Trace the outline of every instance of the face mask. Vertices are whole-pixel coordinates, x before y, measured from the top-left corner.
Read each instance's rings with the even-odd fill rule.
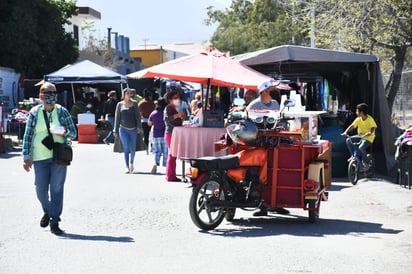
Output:
[[[45,94],[44,96],[44,100],[43,100],[45,104],[47,104],[53,106],[57,103],[57,94]]]
[[[177,106],[175,107],[179,106],[180,100],[179,99],[175,99],[172,101],[173,105]]]

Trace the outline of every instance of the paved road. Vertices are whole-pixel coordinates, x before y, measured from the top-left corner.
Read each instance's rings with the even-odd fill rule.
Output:
[[[124,174],[122,154],[112,153],[112,146],[74,143],[75,160],[69,168],[61,226],[67,233],[61,237],[53,236],[48,230],[38,227],[42,213],[34,192],[33,173],[24,173],[20,150],[0,155],[0,273],[411,273],[412,251],[412,190],[405,189],[378,177],[370,181],[362,180],[355,187],[343,180],[334,180],[329,201],[322,204],[319,223],[307,224],[307,211],[292,209],[290,216],[252,217],[252,212],[238,211],[233,224],[225,221],[215,230],[208,232],[199,231],[190,220],[188,205],[191,190],[185,183],[169,183],[164,181],[164,168],[160,168],[160,175],[149,174],[154,158],[140,151],[136,157],[136,174]]]

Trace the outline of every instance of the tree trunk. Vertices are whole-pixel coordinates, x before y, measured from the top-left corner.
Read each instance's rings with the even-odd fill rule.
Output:
[[[387,97],[389,109],[392,115],[392,110],[395,98],[399,89],[401,80],[402,72],[404,65],[405,57],[407,49],[407,46],[397,46],[399,47],[394,47],[394,53],[395,53],[393,65],[393,71],[391,72],[390,79],[387,84],[385,88],[385,92]]]

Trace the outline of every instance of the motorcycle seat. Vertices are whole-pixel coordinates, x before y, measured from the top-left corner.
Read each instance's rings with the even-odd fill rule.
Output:
[[[228,155],[226,156],[216,157],[210,156],[202,157],[190,160],[191,164],[191,166],[203,171],[216,170],[225,170],[237,168],[240,166],[239,161],[239,159],[237,155]]]

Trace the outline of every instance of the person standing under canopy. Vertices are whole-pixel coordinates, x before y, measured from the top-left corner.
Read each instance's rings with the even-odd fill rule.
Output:
[[[271,81],[264,81],[259,85],[258,89],[259,97],[253,100],[246,108],[248,110],[279,110],[280,108],[279,103],[271,97],[270,92],[275,89],[279,82]],[[266,216],[268,211],[274,211],[280,214],[289,214],[289,211],[283,208],[271,208],[269,209],[261,205],[260,211],[254,213],[254,216]]]
[[[176,89],[165,94],[166,98],[168,104],[164,110],[164,121],[166,126],[165,137],[166,142],[168,146],[168,156],[166,166],[166,180],[170,182],[179,182],[182,180],[176,177],[176,157],[172,156],[170,146],[171,145],[172,133],[175,126],[182,126],[183,122],[185,118],[185,112],[178,112],[178,108],[180,104],[180,100],[179,93]]]
[[[246,110],[279,110],[280,108],[279,102],[278,102],[271,97],[270,92],[275,89],[276,86],[279,85],[279,82],[271,81],[266,81],[260,84],[258,89],[259,97],[258,97],[251,102],[250,103],[246,108]]]
[[[108,122],[110,123],[111,129],[108,134],[103,140],[104,143],[109,145],[109,143],[114,140],[112,140],[115,116],[116,107],[117,105],[117,93],[115,90],[111,90],[108,94],[108,99],[105,101],[104,106],[103,112],[107,117]]]
[[[139,109],[141,116],[141,120],[144,137],[144,142],[146,146],[146,152],[148,155],[149,149],[149,135],[151,128],[151,127],[148,123],[148,119],[150,114],[155,110],[155,105],[152,99],[152,97],[151,92],[147,89],[146,88],[143,92],[144,94],[144,98],[138,104]]]

